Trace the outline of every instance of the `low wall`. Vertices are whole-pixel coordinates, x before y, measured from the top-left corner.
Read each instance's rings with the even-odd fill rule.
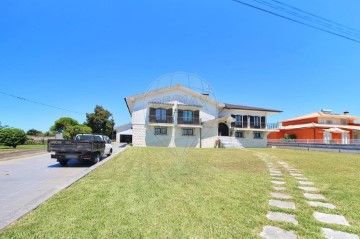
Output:
[[[360,154],[360,145],[344,144],[315,144],[295,143],[280,143],[268,142],[268,147],[281,148],[294,149],[312,151],[336,152],[341,153],[345,153]]]

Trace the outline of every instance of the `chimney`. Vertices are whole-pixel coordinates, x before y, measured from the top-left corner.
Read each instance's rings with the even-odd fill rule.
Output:
[[[349,115],[349,113],[350,112],[346,111],[342,114],[347,115]]]

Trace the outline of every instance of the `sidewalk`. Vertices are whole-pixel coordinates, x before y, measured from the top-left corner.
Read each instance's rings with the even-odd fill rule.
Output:
[[[46,149],[42,149],[38,150],[27,150],[14,152],[2,153],[0,155],[0,161],[4,161],[12,159],[24,157],[28,157],[38,155],[44,154],[48,153]]]

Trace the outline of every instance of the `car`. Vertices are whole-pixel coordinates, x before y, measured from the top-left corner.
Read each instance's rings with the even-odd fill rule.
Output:
[[[105,148],[104,155],[110,156],[112,154],[113,150],[112,143],[111,139],[107,136],[101,136],[105,142]]]

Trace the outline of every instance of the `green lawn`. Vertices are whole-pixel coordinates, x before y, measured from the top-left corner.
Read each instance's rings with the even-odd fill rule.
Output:
[[[266,220],[266,215],[270,208],[269,203],[271,189],[271,180],[265,164],[255,155],[260,152],[272,158],[277,158],[285,161],[303,171],[332,203],[338,206],[336,212],[346,216],[350,221],[353,227],[347,228],[332,226],[330,227],[360,234],[360,183],[359,179],[360,165],[360,157],[355,155],[264,149],[241,150],[233,149],[192,149],[185,154],[162,148],[128,148],[125,152],[109,161],[75,184],[57,195],[34,211],[0,233],[0,238],[180,238],[256,238],[264,225],[272,225],[295,231],[302,238],[321,238],[320,225],[312,217],[313,210],[304,201],[292,178],[285,176],[289,186],[288,193],[294,195],[298,208],[295,212],[301,225],[295,226]]]
[[[0,154],[2,153],[15,152],[27,150],[42,149],[46,149],[47,147],[46,143],[45,145],[18,145],[15,149],[12,147],[11,147],[0,145]]]

